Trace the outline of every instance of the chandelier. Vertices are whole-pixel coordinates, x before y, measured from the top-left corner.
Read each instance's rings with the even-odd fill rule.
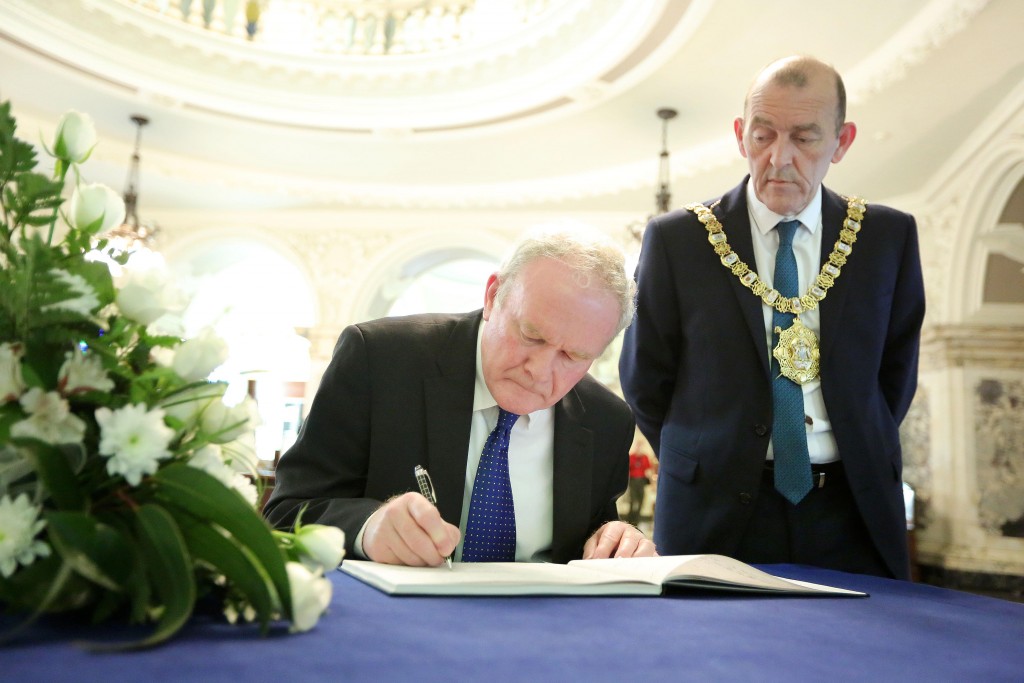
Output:
[[[655,196],[655,213],[648,216],[646,220],[637,220],[629,224],[627,228],[634,239],[642,242],[642,236],[648,222],[655,216],[669,212],[671,203],[670,179],[670,156],[667,146],[667,135],[668,123],[678,115],[677,110],[670,108],[659,108],[656,113],[662,122],[662,148],[659,155],[658,190]]]
[[[135,144],[126,181],[123,197],[126,213],[125,220],[123,224],[111,230],[108,235],[111,241],[120,246],[122,251],[129,252],[151,247],[159,228],[155,224],[141,221],[138,215],[138,190],[141,134],[142,128],[149,123],[148,118],[139,114],[135,114],[130,117],[136,128]]]

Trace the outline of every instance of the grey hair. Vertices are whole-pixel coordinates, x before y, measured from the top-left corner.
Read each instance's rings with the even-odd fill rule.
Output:
[[[626,328],[632,321],[635,311],[636,284],[625,272],[625,258],[621,249],[608,238],[594,231],[563,227],[540,228],[527,234],[517,245],[501,266],[497,274],[499,285],[496,294],[496,304],[502,304],[510,287],[517,279],[526,265],[539,258],[547,258],[559,261],[573,269],[575,281],[580,287],[586,288],[595,285],[603,288],[615,297],[619,303],[620,317],[616,334]]]

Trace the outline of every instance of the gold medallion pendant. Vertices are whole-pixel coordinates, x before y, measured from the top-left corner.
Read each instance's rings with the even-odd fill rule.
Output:
[[[747,288],[766,305],[781,313],[798,315],[816,309],[840,275],[841,268],[845,266],[860,232],[868,203],[858,196],[847,197],[847,214],[833,248],[806,293],[797,297],[783,297],[778,290],[769,287],[759,277],[756,271],[750,268],[730,246],[723,226],[713,212],[722,199],[717,200],[710,208],[700,203],[687,204],[686,208],[694,213],[707,230],[709,240],[721,262]],[[780,362],[781,374],[796,383],[801,385],[819,378],[819,345],[815,334],[796,317],[788,330],[774,329],[781,336],[771,355]]]
[[[813,331],[805,326],[797,316],[789,328],[783,330],[777,326],[774,331],[780,335],[778,343],[773,350],[773,356],[779,363],[782,375],[800,385],[813,381],[819,377],[819,350],[818,341]]]

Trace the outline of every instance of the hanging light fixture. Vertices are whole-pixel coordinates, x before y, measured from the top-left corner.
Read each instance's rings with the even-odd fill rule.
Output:
[[[143,115],[133,114],[130,118],[136,126],[136,134],[134,150],[132,155],[123,196],[126,213],[124,224],[110,231],[108,235],[112,242],[121,242],[123,246],[122,250],[128,252],[150,247],[159,229],[155,224],[141,221],[138,215],[138,191],[141,135],[142,128],[149,123],[149,119]]]
[[[659,157],[658,190],[655,196],[656,203],[655,208],[655,213],[648,216],[646,220],[640,220],[630,223],[627,227],[631,234],[638,242],[642,240],[643,233],[648,222],[655,216],[668,212],[671,206],[670,175],[670,156],[667,146],[667,135],[668,123],[678,115],[677,110],[670,108],[659,108],[656,113],[662,122],[662,147]]]

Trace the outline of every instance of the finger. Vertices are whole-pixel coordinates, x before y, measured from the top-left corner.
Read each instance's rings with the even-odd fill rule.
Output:
[[[409,507],[410,515],[416,523],[427,535],[441,559],[451,554],[454,550],[458,542],[459,534],[458,528],[444,521],[436,507],[423,497],[416,494],[417,498],[409,500]]]
[[[592,537],[596,542],[592,549],[591,554],[585,559],[601,559],[611,557],[618,545],[622,530],[625,524],[620,522],[609,522],[598,529]]]
[[[412,512],[418,504],[417,499],[430,509],[434,507],[418,494],[408,493],[389,501],[374,513],[368,521],[364,539],[364,550],[369,558],[375,561],[413,566],[421,566],[429,564],[437,564],[441,561],[428,534],[415,520]]]

